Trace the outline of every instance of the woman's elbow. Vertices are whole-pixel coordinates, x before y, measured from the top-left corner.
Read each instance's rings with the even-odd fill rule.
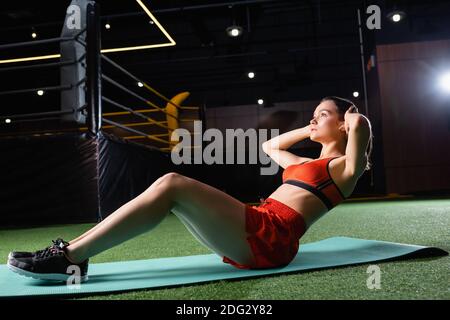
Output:
[[[269,153],[269,149],[270,150],[268,141],[264,141],[266,142],[263,142],[261,146],[264,153],[265,152],[267,154]]]

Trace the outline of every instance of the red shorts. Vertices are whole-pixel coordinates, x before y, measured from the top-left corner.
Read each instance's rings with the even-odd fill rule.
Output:
[[[306,231],[306,226],[302,215],[293,209],[282,203],[272,198],[267,198],[264,202],[257,206],[246,205],[246,230],[248,233],[247,242],[249,243],[254,256],[254,260],[251,264],[247,265],[240,264],[224,256],[223,262],[228,263],[240,269],[257,269],[281,267],[289,264],[297,254],[299,246],[299,240]]]

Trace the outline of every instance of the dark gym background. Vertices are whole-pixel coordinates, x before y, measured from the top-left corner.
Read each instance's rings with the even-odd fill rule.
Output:
[[[450,1],[269,1],[150,1],[148,6],[177,43],[174,47],[113,53],[108,55],[129,71],[170,97],[184,90],[190,92],[188,104],[204,107],[204,129],[213,128],[278,128],[282,133],[308,124],[314,109],[323,96],[336,95],[352,99],[358,107],[372,122],[374,132],[373,169],[363,174],[351,198],[393,195],[448,196],[450,191],[450,95],[440,91],[437,85],[440,74],[450,70],[450,27],[445,13],[450,11]],[[21,134],[21,125],[12,130],[4,122],[0,124],[0,225],[40,224],[98,220],[140,193],[163,173],[177,171],[212,185],[245,202],[256,202],[270,194],[281,181],[281,169],[277,176],[260,176],[259,165],[172,165],[169,154],[159,151],[157,145],[126,141],[106,128],[98,138],[78,134],[55,136]],[[20,2],[3,3],[0,15],[1,44],[33,40],[30,35],[34,30],[40,39],[59,37],[68,1]],[[164,41],[161,34],[151,28],[134,1],[106,1],[96,1],[101,5],[102,48]],[[59,110],[59,95],[52,91],[41,96],[32,93],[1,97],[0,116],[33,112]],[[59,69],[42,72],[0,73],[1,90],[57,85],[59,81]],[[18,55],[36,55],[58,52],[58,46],[0,51],[0,59]],[[364,9],[371,4],[379,5],[382,13],[381,30],[370,30],[364,25],[368,15]],[[308,140],[294,145],[291,152],[312,157],[318,157],[321,146]],[[224,30],[232,25],[243,26],[242,36],[230,38]],[[387,16],[392,10],[403,10],[408,15],[395,24]],[[363,48],[362,57],[357,10],[361,9]],[[135,86],[125,77],[117,72],[116,79]],[[249,71],[256,72],[252,80],[246,75]],[[265,99],[262,105],[257,104],[257,99]]]

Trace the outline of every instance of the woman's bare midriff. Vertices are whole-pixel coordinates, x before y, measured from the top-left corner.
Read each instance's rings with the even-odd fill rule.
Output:
[[[316,221],[329,211],[325,205],[319,198],[309,191],[290,184],[281,184],[269,197],[281,202],[298,212],[301,213],[305,221],[306,226],[308,228]],[[345,156],[331,160],[329,168],[331,177],[344,195],[346,198],[352,193],[356,183],[353,179],[343,177]]]
[[[293,209],[298,212],[301,213],[305,221],[307,228],[309,228],[315,221],[321,217],[328,211],[327,207],[323,204],[321,200],[312,193],[306,190],[292,185],[287,184],[283,184],[275,190],[269,197],[279,201]]]

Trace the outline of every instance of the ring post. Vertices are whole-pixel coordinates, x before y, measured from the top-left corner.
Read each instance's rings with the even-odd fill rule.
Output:
[[[86,103],[85,81],[86,75],[85,62],[86,48],[83,44],[86,35],[84,31],[86,23],[86,8],[87,0],[72,0],[66,11],[66,15],[62,30],[60,39],[68,39],[60,42],[60,61],[61,65],[60,70],[60,85],[63,87],[69,86],[69,88],[61,91],[61,111],[72,111],[72,113],[64,115],[60,118],[65,122],[75,122],[79,124],[86,124],[86,115],[79,111]]]
[[[101,128],[102,101],[101,86],[101,66],[100,43],[100,8],[98,4],[94,2],[90,2],[87,7],[87,86],[87,94],[88,116],[87,123],[89,130],[92,134],[97,135]]]

